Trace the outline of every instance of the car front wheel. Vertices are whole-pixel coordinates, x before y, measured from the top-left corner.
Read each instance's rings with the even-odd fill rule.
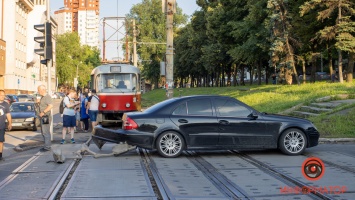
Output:
[[[297,129],[289,129],[282,133],[282,134],[279,140],[279,149],[284,153],[290,155],[297,155],[301,154],[305,151],[307,143],[307,139],[305,135],[301,130]]]
[[[158,151],[160,155],[164,157],[171,158],[176,157],[180,155],[184,149],[184,140],[182,136],[178,133],[174,132],[165,132],[160,135],[156,141],[156,146]]]

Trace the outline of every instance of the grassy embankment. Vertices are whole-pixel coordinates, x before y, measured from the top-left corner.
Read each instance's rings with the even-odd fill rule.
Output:
[[[174,96],[177,97],[181,94],[183,96],[194,95],[213,94],[229,96],[233,97],[251,106],[257,110],[262,112],[275,113],[280,113],[290,108],[301,104],[306,105],[315,101],[316,99],[327,96],[331,96],[341,94],[349,94],[349,98],[355,98],[355,82],[342,84],[338,83],[331,83],[319,82],[321,83],[286,86],[287,85],[274,85],[248,86],[227,87],[219,88],[179,88],[174,90]],[[348,112],[340,115],[336,114],[323,114],[319,116],[310,118],[310,120],[314,123],[321,133],[321,137],[355,137],[355,105],[345,105],[337,110],[348,109]],[[142,107],[148,107],[166,99],[165,93],[165,89],[157,89],[142,95]]]

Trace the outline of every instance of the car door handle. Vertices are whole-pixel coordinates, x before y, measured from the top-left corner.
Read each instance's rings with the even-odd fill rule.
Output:
[[[219,124],[224,125],[229,125],[229,121],[225,120],[221,120],[220,119]]]
[[[179,119],[178,122],[183,123],[188,123],[188,120],[184,119]]]

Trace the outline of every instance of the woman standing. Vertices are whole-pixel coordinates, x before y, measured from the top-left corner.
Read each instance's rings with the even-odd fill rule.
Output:
[[[89,126],[89,116],[86,112],[86,108],[88,100],[88,93],[84,92],[86,93],[83,93],[83,98],[81,102],[80,115],[81,126],[84,131],[84,132],[88,132]]]

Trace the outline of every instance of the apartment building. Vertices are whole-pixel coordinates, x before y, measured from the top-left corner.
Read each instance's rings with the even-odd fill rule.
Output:
[[[66,32],[77,32],[80,38],[81,45],[88,45],[94,47],[99,47],[99,0],[64,0],[64,7],[59,10],[54,12],[54,17],[58,24],[58,34],[62,34]]]
[[[6,92],[15,94],[26,93],[33,93],[37,91],[37,86],[43,84],[47,85],[47,70],[45,65],[40,64],[41,58],[33,52],[36,47],[34,40],[34,36],[39,36],[40,33],[33,28],[35,24],[41,24],[45,22],[46,0],[2,0],[1,4],[2,6],[1,35],[1,39],[5,42],[6,46],[4,74],[2,77],[0,69],[0,87],[5,89]],[[55,64],[51,71],[52,86],[51,90],[55,90]],[[52,19],[52,23],[54,26],[54,31],[56,24]],[[0,50],[0,60],[1,58],[1,52]]]
[[[3,89],[4,87],[4,78],[5,72],[6,54],[6,42],[4,39],[4,9],[5,11],[4,2],[6,0],[0,0],[0,38],[0,89]]]

